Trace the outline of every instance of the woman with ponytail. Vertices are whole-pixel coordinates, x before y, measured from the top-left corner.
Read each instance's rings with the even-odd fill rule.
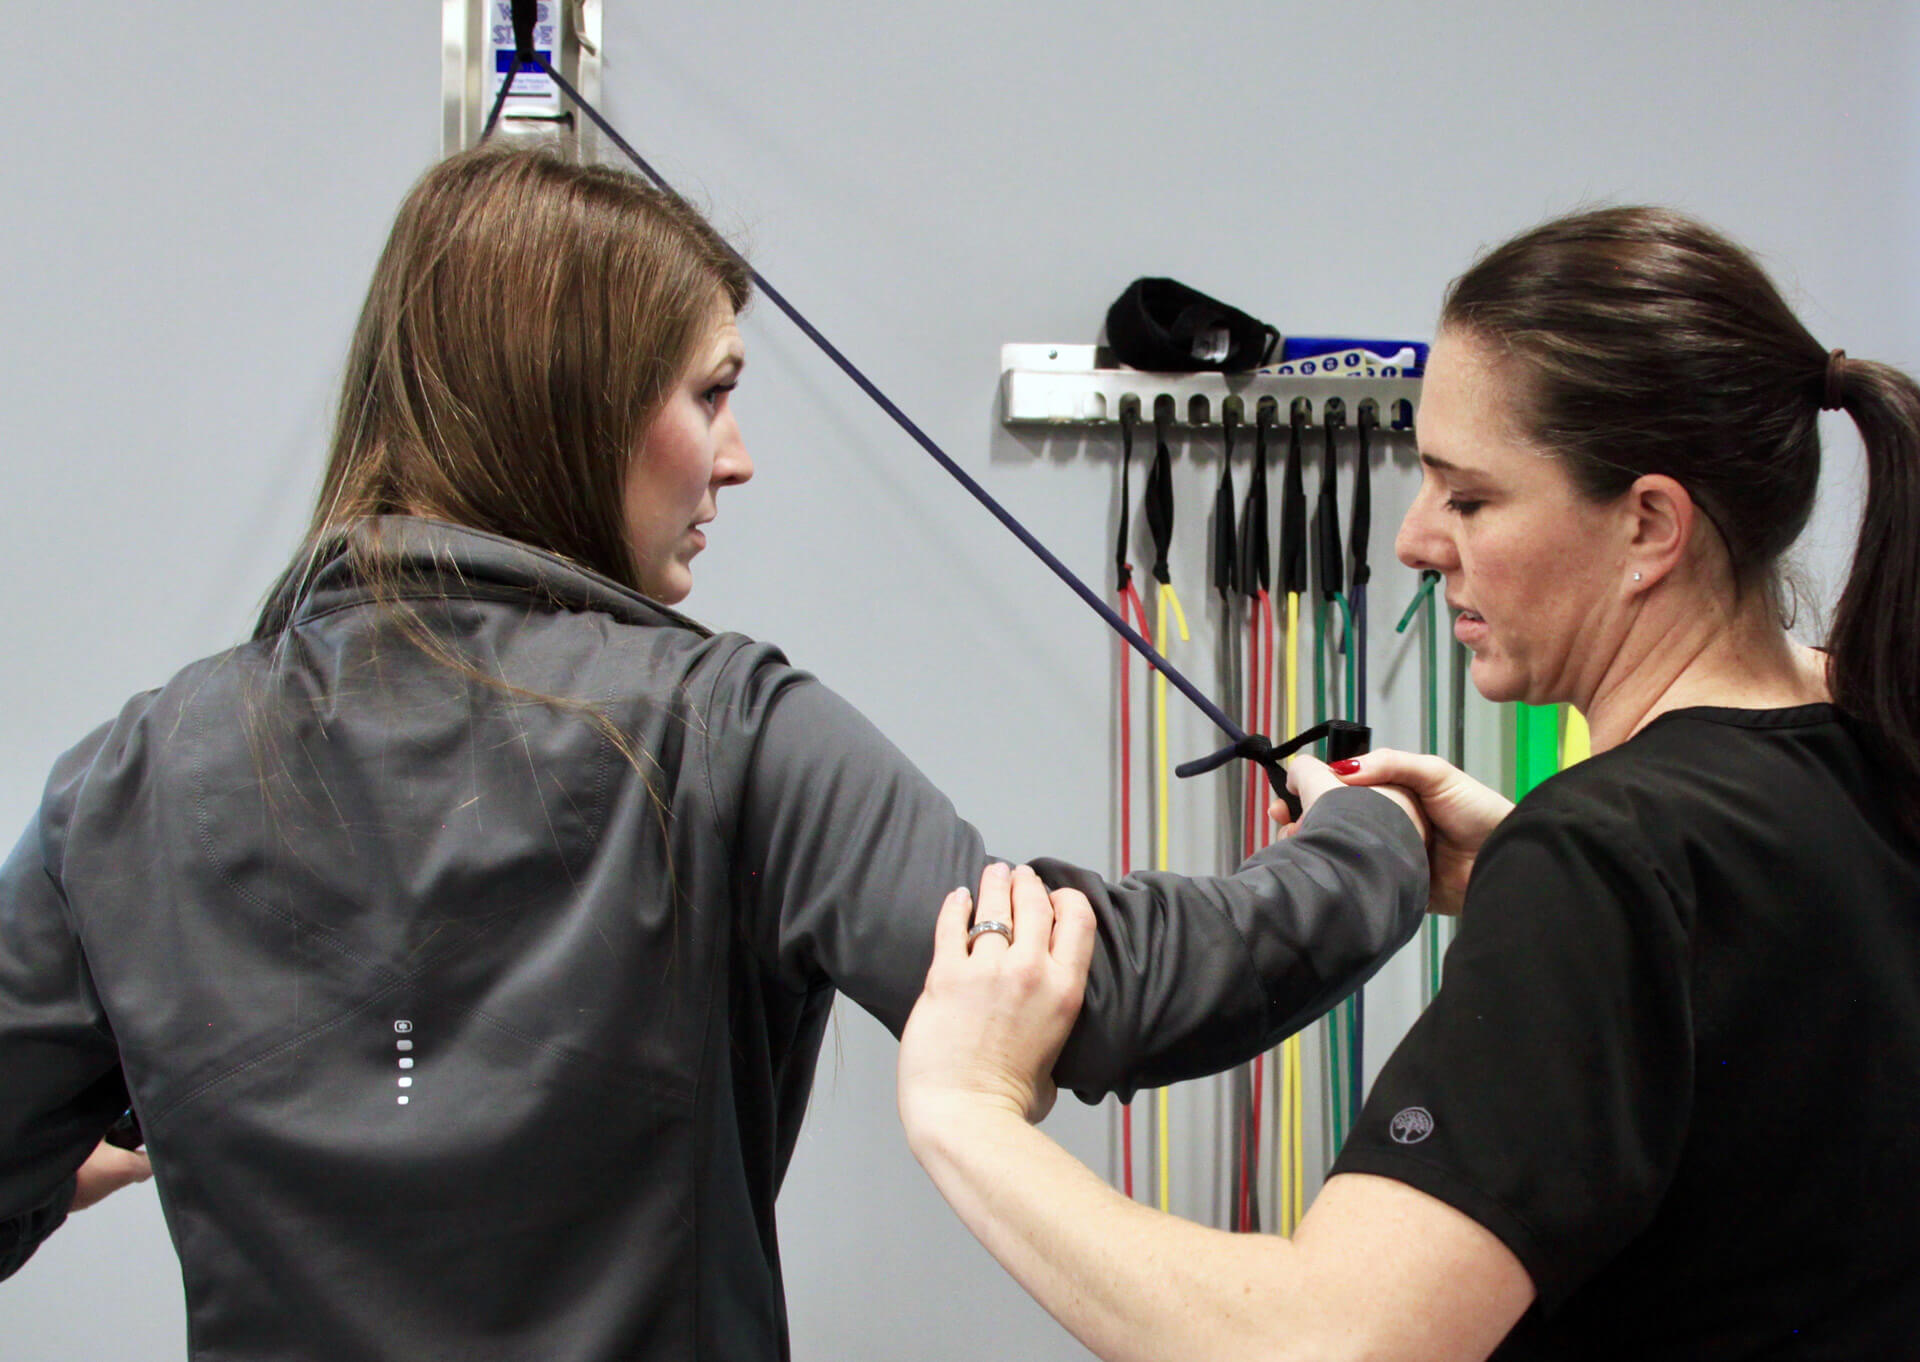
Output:
[[[1828,643],[1830,684],[1835,705],[1866,727],[1883,750],[1908,827],[1920,828],[1920,386],[1906,374],[1885,364],[1851,360],[1836,350],[1829,364],[1832,387],[1827,405],[1847,411],[1859,429],[1868,460],[1869,486],[1851,572],[1837,608]]]
[[[901,1049],[901,1109],[916,1153],[971,1227],[1036,1296],[1103,1358],[1806,1359],[1910,1357],[1920,1311],[1920,756],[1920,390],[1907,375],[1816,342],[1750,255],[1711,229],[1664,209],[1616,208],[1557,219],[1498,247],[1456,282],[1446,300],[1417,419],[1424,482],[1396,541],[1403,562],[1442,573],[1478,689],[1491,700],[1575,704],[1590,720],[1594,756],[1540,785],[1516,808],[1437,758],[1378,750],[1338,770],[1348,782],[1412,788],[1431,823],[1435,905],[1465,900],[1440,994],[1388,1061],[1322,1193],[1291,1241],[1222,1236],[1117,1202],[1019,1117],[1075,979],[1076,924],[1063,917],[1052,960],[980,960],[941,944]],[[1824,651],[1791,638],[1779,569],[1814,506],[1822,409],[1847,412],[1865,441],[1869,477],[1859,543]]]

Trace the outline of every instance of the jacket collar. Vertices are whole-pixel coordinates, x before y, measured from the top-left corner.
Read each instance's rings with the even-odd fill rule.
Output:
[[[413,516],[382,516],[361,520],[311,546],[289,566],[271,591],[254,635],[260,639],[339,608],[374,602],[378,597],[364,571],[366,563],[378,562],[402,581],[406,593],[473,599],[518,599],[559,609],[603,613],[622,623],[685,628],[707,638],[712,633],[705,626],[604,576],[561,557],[505,537],[443,521]]]

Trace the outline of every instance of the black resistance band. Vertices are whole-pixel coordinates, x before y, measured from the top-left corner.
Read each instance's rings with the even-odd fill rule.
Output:
[[[1239,557],[1236,535],[1237,500],[1232,472],[1235,414],[1230,407],[1223,412],[1223,444],[1221,476],[1217,486],[1213,512],[1213,544],[1211,585],[1223,598],[1223,616],[1230,619],[1232,598],[1238,589]],[[1227,636],[1237,638],[1237,631],[1227,630]]]

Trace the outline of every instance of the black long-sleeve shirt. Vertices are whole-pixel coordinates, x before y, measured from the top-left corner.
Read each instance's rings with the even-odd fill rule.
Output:
[[[1386,1065],[1334,1171],[1392,1176],[1453,1205],[1501,1238],[1530,1272],[1539,1300],[1495,1356],[1520,1362],[1597,1358],[1674,1362],[1913,1357],[1920,1318],[1920,971],[1920,848],[1902,829],[1871,739],[1827,704],[1770,710],[1691,708],[1662,715],[1627,743],[1552,778],[1527,797],[1480,852],[1440,993]]]

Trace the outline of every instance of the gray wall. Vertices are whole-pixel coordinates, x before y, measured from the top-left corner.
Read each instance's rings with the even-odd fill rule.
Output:
[[[1090,341],[1113,294],[1138,273],[1170,273],[1295,330],[1423,335],[1443,285],[1483,246],[1580,202],[1653,199],[1700,213],[1764,253],[1817,335],[1856,354],[1920,366],[1920,18],[1901,3],[1808,4],[1221,6],[893,2],[609,7],[605,106],[616,123],[748,245],[763,269],[963,462],[1086,574],[1103,573],[1112,504],[1112,444],[1011,438],[994,420],[998,346],[1011,340]],[[438,4],[113,3],[65,7],[36,64],[12,63],[14,126],[0,169],[7,439],[0,475],[0,567],[10,588],[0,686],[0,825],[25,821],[49,761],[133,691],[236,639],[303,521],[351,317],[395,203],[438,148]],[[859,704],[943,785],[1005,855],[1050,853],[1110,865],[1111,654],[1103,631],[764,305],[748,320],[749,376],[738,403],[760,476],[724,500],[689,608],[714,623],[775,639]],[[892,1108],[892,1041],[862,1013],[843,1009],[781,1210],[797,1358],[1068,1358],[1080,1351],[1010,1285],[943,1210],[904,1150]],[[80,1215],[0,1292],[0,1337],[14,1359],[182,1356],[177,1273],[151,1188]],[[1803,557],[1823,599],[1845,564],[1861,480],[1850,432],[1836,422],[1829,475]],[[1412,675],[1381,624],[1374,648],[1382,741],[1415,743]],[[1107,1168],[1110,1114],[1066,1101],[1050,1127],[1098,1167]],[[1212,866],[1211,789],[1184,791],[1177,861]],[[1415,974],[1402,960],[1371,990],[1378,1042],[1412,1015]],[[1175,569],[1191,608],[1201,600],[1202,537],[1189,513]],[[1184,1208],[1206,1213],[1211,1155],[1198,1139],[1181,1167]],[[1378,492],[1379,543],[1413,489],[1404,450]],[[1182,505],[1198,513],[1218,464],[1201,448],[1182,463]],[[1391,564],[1376,576],[1376,618],[1407,599],[1411,575]],[[1183,1128],[1203,1133],[1212,1088],[1180,1094]],[[1175,710],[1173,750],[1202,751],[1206,726]]]

